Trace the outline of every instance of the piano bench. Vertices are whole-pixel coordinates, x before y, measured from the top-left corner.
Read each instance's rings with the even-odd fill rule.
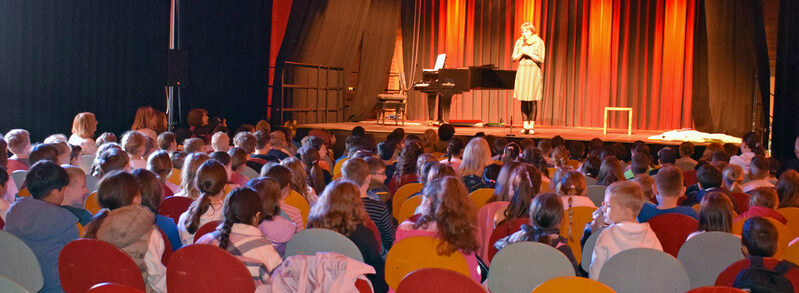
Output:
[[[632,124],[633,122],[632,118],[633,114],[633,109],[629,107],[605,107],[604,110],[604,115],[603,134],[607,134],[608,115],[608,111],[627,111],[628,113],[628,130],[627,135],[631,135]]]
[[[404,119],[406,107],[406,96],[400,95],[395,95],[379,94],[378,97],[378,101],[376,107],[378,110],[378,125],[380,125],[382,119],[382,125],[385,125],[386,113],[393,110],[395,114],[395,125],[399,125],[399,120],[402,120],[402,125],[404,126]]]

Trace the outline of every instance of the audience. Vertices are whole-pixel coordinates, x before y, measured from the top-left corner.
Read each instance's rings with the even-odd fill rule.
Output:
[[[32,147],[30,140],[30,134],[25,129],[12,129],[4,135],[4,140],[8,143],[7,150],[13,154],[8,160],[8,166],[7,170],[9,174],[17,170],[28,170],[31,164],[29,157]]]
[[[224,196],[224,188],[227,181],[227,175],[223,165],[213,160],[208,160],[198,168],[196,178],[196,183],[192,184],[199,192],[199,197],[194,200],[188,210],[180,215],[177,225],[181,240],[184,246],[193,243],[195,232],[202,226],[211,221],[222,220],[222,208]]]
[[[175,221],[171,218],[158,214],[158,210],[162,200],[162,188],[158,178],[154,173],[144,169],[137,169],[131,172],[140,188],[141,194],[141,204],[149,209],[155,216],[155,224],[167,237],[173,251],[179,249],[182,245],[179,233]]]
[[[462,160],[457,170],[466,186],[469,192],[485,187],[482,183],[482,175],[486,166],[493,164],[489,145],[484,138],[476,137],[471,140],[466,146],[463,152]]]
[[[742,168],[737,165],[730,164],[722,170],[722,175],[723,179],[722,186],[723,188],[732,192],[743,192],[742,188],[742,184],[744,180],[744,172]]]
[[[769,173],[770,161],[766,157],[758,155],[751,159],[749,166],[749,181],[745,182],[742,186],[742,191],[747,193],[755,189],[760,188],[773,188],[776,186],[772,182],[769,177]]]
[[[280,210],[283,212],[279,215],[291,221],[296,225],[296,232],[299,232],[305,229],[305,224],[299,209],[285,203],[285,199],[289,194],[291,190],[290,184],[292,176],[292,171],[286,167],[281,165],[273,165],[263,173],[264,177],[269,177],[277,181],[279,185],[281,194],[280,199]]]
[[[211,141],[211,144],[213,151],[218,152],[226,152],[229,150],[230,146],[230,139],[226,132],[222,132],[220,131],[213,134]]]
[[[309,183],[310,181],[306,172],[306,165],[298,159],[294,157],[288,157],[279,164],[291,170],[291,180],[290,182],[291,190],[295,191],[301,195],[311,206],[319,199],[315,189]]]
[[[782,173],[776,186],[776,190],[778,195],[779,201],[779,208],[794,207],[799,207],[799,173],[793,170],[788,170]]]
[[[698,220],[699,215],[693,208],[684,206],[679,206],[678,201],[684,194],[686,189],[683,184],[683,173],[681,169],[672,165],[667,165],[660,168],[655,178],[655,185],[652,186],[658,204],[656,205],[645,203],[641,209],[637,217],[638,222],[643,223],[658,215],[673,213],[686,215]]]
[[[63,191],[64,197],[61,206],[75,215],[79,220],[80,225],[84,227],[90,222],[93,216],[89,211],[84,208],[85,204],[85,201],[89,194],[89,190],[86,186],[86,175],[83,170],[77,167],[66,165],[62,165],[69,177],[69,181],[68,185],[64,187]]]
[[[83,112],[76,115],[73,120],[71,135],[69,138],[68,143],[73,145],[77,145],[81,147],[85,155],[95,155],[97,148],[94,138],[98,123],[93,113],[87,112]]]
[[[749,209],[736,217],[734,221],[742,220],[753,217],[768,217],[785,224],[787,223],[787,219],[781,214],[776,211],[776,209],[779,205],[779,201],[778,196],[775,190],[771,188],[757,188],[751,192],[750,203]]]
[[[572,170],[566,172],[561,178],[558,191],[563,206],[567,209],[578,206],[596,207],[592,200],[586,196],[586,184],[584,176],[579,172]]]
[[[180,191],[180,187],[171,182],[167,181],[173,169],[172,161],[169,156],[168,152],[164,150],[160,150],[150,154],[147,163],[147,169],[156,175],[161,189],[161,198],[165,198],[171,196]]]
[[[290,240],[297,230],[295,223],[284,217],[280,216],[281,210],[280,206],[281,192],[279,183],[274,179],[267,177],[263,177],[250,180],[247,184],[247,187],[251,188],[257,192],[261,200],[262,206],[262,217],[261,221],[258,225],[259,229],[267,239],[271,242],[275,249],[281,257],[285,256],[286,243]]]
[[[700,208],[698,224],[698,230],[690,234],[686,240],[702,233],[714,231],[732,233],[732,229],[734,213],[733,205],[731,201],[724,193],[717,191],[712,191],[705,195],[700,204]]]
[[[685,141],[687,142],[682,142],[679,146],[679,158],[675,161],[675,165],[682,169],[683,172],[689,171],[694,169],[698,162],[692,158],[694,151],[695,147],[693,143]]]
[[[740,149],[741,155],[736,155],[730,154],[730,159],[729,163],[742,167],[744,171],[748,173],[750,170],[749,166],[754,157],[758,155],[763,155],[764,151],[761,143],[762,141],[760,135],[755,132],[749,132],[743,136],[742,141],[740,145]]]

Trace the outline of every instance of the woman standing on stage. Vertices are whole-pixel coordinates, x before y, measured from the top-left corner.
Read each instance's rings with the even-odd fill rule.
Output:
[[[541,64],[543,63],[545,55],[545,48],[543,40],[536,33],[536,29],[530,22],[525,22],[520,27],[522,36],[515,43],[512,59],[514,62],[519,61],[519,65],[517,70],[514,89],[514,97],[521,101],[521,109],[524,120],[524,125],[523,134],[532,134],[537,112],[537,104],[542,98],[543,82]]]

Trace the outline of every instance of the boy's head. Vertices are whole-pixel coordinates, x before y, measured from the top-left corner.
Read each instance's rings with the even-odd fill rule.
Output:
[[[671,165],[666,165],[668,166],[661,167],[655,177],[655,187],[658,195],[666,197],[679,197],[685,192],[685,188],[683,184],[683,173],[681,169]]]
[[[54,162],[47,160],[35,163],[29,170],[25,180],[30,193],[34,199],[42,200],[59,205],[63,202],[64,196],[63,192],[65,187],[69,184],[69,176],[65,170]]]
[[[644,200],[643,191],[639,184],[633,181],[617,181],[608,186],[605,193],[605,197],[603,205],[605,222],[609,224],[614,223],[618,223],[624,221],[634,221],[643,206]]]
[[[769,173],[770,161],[766,157],[758,155],[753,158],[750,165],[750,179],[764,179],[768,177]]]
[[[267,128],[264,130],[258,130],[253,133],[254,138],[255,136],[256,142],[256,149],[258,150],[262,150],[266,149],[269,145],[269,128],[267,123]]]
[[[658,151],[658,159],[661,165],[670,164],[674,164],[679,157],[677,153],[670,147],[664,147]]]
[[[279,165],[273,165],[265,172],[264,177],[269,177],[277,181],[280,186],[282,195],[285,196],[289,193],[289,187],[292,175],[291,170],[285,166]]]
[[[370,175],[371,181],[376,181],[383,182],[387,179],[385,171],[386,166],[384,161],[373,157],[366,157],[365,160],[369,167],[370,171]]]
[[[742,239],[742,245],[749,256],[772,257],[776,252],[777,248],[778,232],[776,227],[767,219],[760,217],[753,217],[746,220],[743,226]]]
[[[712,188],[721,187],[723,177],[720,169],[710,164],[704,164],[698,168],[697,173],[697,178],[700,188],[704,189],[708,189]]]
[[[69,179],[69,183],[64,189],[64,196],[62,204],[80,208],[84,208],[85,199],[89,192],[88,188],[86,186],[86,176],[82,169],[78,167],[68,165],[64,165],[63,167],[68,175]]]
[[[771,188],[762,187],[756,189],[751,192],[750,206],[755,206],[764,207],[772,209],[776,209],[779,204],[779,199],[775,189]]]
[[[198,138],[189,138],[184,141],[184,149],[187,154],[195,153],[197,152],[201,152],[204,150],[202,150],[205,145],[205,143],[202,139]]]
[[[171,152],[176,150],[177,149],[176,138],[176,134],[172,132],[164,132],[160,134],[159,134],[157,138],[157,142],[159,149],[169,151]]]
[[[213,150],[218,152],[220,151],[224,152],[228,151],[228,150],[230,146],[230,139],[228,135],[224,132],[216,132],[213,136],[211,142]]]
[[[128,154],[134,158],[140,158],[145,153],[146,143],[146,139],[145,135],[137,131],[131,131],[124,133],[121,142],[122,147]]]
[[[690,142],[682,142],[679,147],[679,153],[681,157],[691,157],[694,153],[694,144]]]
[[[116,170],[120,170],[125,171],[129,169],[130,163],[129,165],[130,159],[128,155],[122,151],[117,149],[110,149],[100,154],[97,161],[100,168],[103,174],[108,174]]]
[[[439,125],[438,134],[439,140],[445,141],[449,141],[454,135],[455,134],[455,130],[453,126],[445,123],[440,126]]]
[[[635,176],[636,175],[648,173],[651,161],[648,154],[641,152],[637,152],[632,156],[631,165],[631,170]]]
[[[247,155],[246,151],[240,148],[236,147],[233,147],[228,150],[228,155],[230,156],[231,160],[231,170],[234,171],[238,171],[240,167],[245,165],[247,160]]]
[[[380,142],[377,146],[377,151],[380,158],[382,160],[386,161],[394,159],[396,157],[397,143],[393,141],[382,141],[384,142]]]
[[[11,129],[4,137],[4,138],[8,145],[8,150],[18,157],[26,158],[31,150],[30,136],[29,132],[23,129]]]
[[[238,132],[234,138],[234,145],[245,150],[249,154],[254,153],[257,145],[257,139],[252,133],[248,132]]]
[[[54,145],[50,144],[46,144],[37,144],[33,146],[32,150],[29,155],[29,159],[31,164],[35,164],[35,163],[40,161],[47,160],[51,161],[57,164],[59,160],[59,155],[58,148]]]
[[[360,187],[364,186],[364,185],[369,183],[370,170],[368,165],[366,161],[360,158],[351,158],[344,162],[341,170],[342,174],[342,178],[351,181]]]

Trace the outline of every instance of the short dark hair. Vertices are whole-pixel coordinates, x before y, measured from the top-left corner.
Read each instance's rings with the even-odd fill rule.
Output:
[[[6,169],[1,166],[0,167],[0,185],[4,185],[7,183],[9,179],[9,175]]]
[[[775,254],[777,249],[778,231],[774,224],[762,217],[753,217],[746,220],[743,226],[742,239],[742,245],[746,247],[750,256],[771,257]]]
[[[292,174],[290,169],[284,166],[280,165],[273,165],[264,173],[265,177],[269,177],[275,179],[278,183],[282,189],[289,185],[292,177]]]
[[[69,184],[69,176],[65,169],[64,169],[52,161],[44,160],[34,164],[29,170],[25,178],[26,184],[30,193],[34,199],[43,199],[49,195],[52,190],[57,189],[61,189]]]
[[[451,139],[454,135],[455,134],[455,130],[453,126],[445,123],[445,124],[440,125],[438,131],[438,136],[440,140],[447,141]]]
[[[56,146],[51,144],[37,144],[32,147],[32,150],[29,155],[30,164],[34,164],[39,161],[44,160],[49,160],[53,162],[57,162],[58,158],[58,150]]]
[[[565,142],[564,138],[559,135],[555,135],[551,140],[551,142],[553,149],[561,145],[565,145]]]
[[[355,126],[351,131],[351,136],[361,136],[361,137],[365,135],[365,129],[361,126]]]
[[[212,160],[214,160],[220,163],[224,166],[226,166],[231,163],[231,156],[226,152],[218,151],[210,154],[209,157]]]
[[[693,155],[694,153],[694,144],[686,141],[687,142],[682,142],[679,147],[680,156],[685,156],[689,157]]]
[[[703,189],[707,189],[717,187],[721,187],[722,181],[722,173],[720,169],[710,164],[703,164],[697,171],[697,179]]]
[[[659,160],[661,164],[674,164],[679,157],[677,153],[670,147],[664,147],[658,151],[658,160]]]
[[[387,136],[387,140],[392,141],[400,141],[405,138],[405,132],[403,128],[396,128]]]
[[[763,156],[757,155],[752,160],[750,164],[750,171],[751,177],[756,177],[758,178],[767,177],[769,173],[770,162],[769,159]]]
[[[396,147],[397,143],[393,141],[384,141],[377,144],[377,153],[381,160],[388,160],[392,158],[396,152]]]
[[[631,170],[634,175],[643,174],[648,172],[651,162],[651,160],[648,154],[640,152],[636,152],[632,157],[631,164]]]
[[[266,147],[268,145],[270,137],[269,136],[269,132],[262,130],[258,130],[253,133],[253,134],[256,139],[256,148],[258,149],[262,149]]]

